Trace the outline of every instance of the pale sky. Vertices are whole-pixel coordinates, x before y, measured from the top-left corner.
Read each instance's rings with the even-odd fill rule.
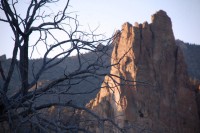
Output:
[[[78,16],[78,19],[83,28],[88,29],[88,24],[91,28],[95,28],[99,26],[98,32],[103,33],[108,37],[112,35],[115,30],[121,29],[121,25],[125,22],[128,22],[134,24],[135,22],[142,23],[145,21],[151,22],[151,15],[160,10],[161,9],[167,12],[168,16],[171,18],[173,27],[174,34],[176,39],[179,39],[191,43],[200,44],[200,0],[71,0],[70,5],[71,5],[70,10],[75,11]],[[8,26],[4,24],[0,23],[0,55],[6,54],[9,59],[12,54],[12,48],[13,44],[11,39],[12,33],[8,30]],[[2,12],[0,12],[0,16],[2,16]],[[56,6],[59,7],[59,5]]]

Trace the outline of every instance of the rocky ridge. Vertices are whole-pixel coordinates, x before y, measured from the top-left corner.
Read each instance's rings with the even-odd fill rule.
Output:
[[[129,23],[125,23],[122,27],[122,31],[119,33],[119,37],[115,41],[115,45],[113,50],[111,63],[116,65],[112,66],[110,72],[111,75],[115,75],[114,77],[106,76],[102,85],[102,87],[95,99],[91,100],[87,105],[88,108],[93,110],[103,118],[108,118],[113,119],[125,132],[134,132],[179,133],[196,133],[200,132],[200,125],[197,106],[195,98],[195,93],[189,84],[188,80],[187,69],[181,49],[176,45],[173,33],[171,20],[164,11],[160,10],[152,16],[152,23],[148,24],[146,21],[142,24],[135,23],[135,27]],[[105,132],[118,132],[121,131],[108,123],[106,123],[104,128]],[[94,126],[88,126],[89,129],[94,132],[99,132],[102,130],[96,125],[100,123],[93,123]]]

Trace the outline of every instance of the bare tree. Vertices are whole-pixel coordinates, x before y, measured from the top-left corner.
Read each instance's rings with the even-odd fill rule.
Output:
[[[76,114],[77,110],[84,110],[95,118],[100,122],[108,121],[117,127],[117,125],[112,120],[106,119],[102,119],[96,114],[83,106],[74,103],[69,100],[62,101],[61,99],[55,100],[52,102],[42,102],[42,96],[49,95],[56,95],[67,94],[74,95],[94,92],[98,88],[94,88],[89,91],[83,92],[70,92],[71,87],[78,84],[89,77],[96,78],[103,77],[107,74],[103,71],[98,70],[107,68],[106,69],[113,65],[105,64],[103,57],[107,54],[108,50],[105,45],[109,45],[114,37],[106,39],[100,34],[95,34],[95,30],[90,30],[89,33],[79,29],[80,27],[79,22],[76,17],[71,17],[73,16],[69,9],[69,0],[65,1],[65,4],[62,9],[55,12],[53,9],[54,4],[61,2],[58,0],[31,0],[27,3],[16,0],[1,0],[0,11],[4,13],[5,17],[0,17],[0,22],[9,24],[13,34],[14,45],[11,62],[8,69],[8,72],[5,71],[0,62],[0,67],[3,83],[0,87],[0,123],[12,131],[18,131],[26,125],[33,131],[47,132],[47,129],[57,132],[64,131],[77,131],[90,132],[86,129],[82,128],[75,124],[78,117]],[[76,53],[77,65],[72,71],[68,71],[68,67],[66,65],[65,69],[59,77],[54,77],[53,79],[40,84],[42,75],[49,70],[63,62],[66,62],[68,58]],[[46,113],[47,117],[43,115],[50,110],[55,106],[58,107],[67,108],[67,112],[65,112],[66,118],[63,119],[70,119],[64,125],[60,119],[56,121],[50,121],[51,117]],[[30,64],[29,60],[36,51],[42,47],[45,47],[42,57],[42,61],[37,69],[34,67],[34,63]],[[18,70],[20,80],[19,87],[13,88],[10,86],[12,77],[13,79],[15,69]],[[94,60],[85,59],[82,55],[83,52],[92,52],[96,56]],[[59,117],[60,118],[65,116],[59,116],[64,114],[64,109],[58,113]],[[15,92],[12,95],[8,93],[10,90]],[[21,13],[19,8],[23,8],[23,13]],[[74,121],[70,124],[72,117]],[[24,7],[25,4],[28,7]],[[61,34],[63,38],[60,38]]]

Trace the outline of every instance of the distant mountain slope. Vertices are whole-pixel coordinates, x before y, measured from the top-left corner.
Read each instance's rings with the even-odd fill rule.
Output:
[[[85,104],[92,98],[94,98],[100,87],[104,78],[103,76],[102,76],[98,78],[92,77],[85,78],[81,81],[77,81],[80,83],[75,84],[71,86],[68,92],[72,94],[65,94],[64,99],[72,100],[75,102],[79,101],[79,104]],[[44,72],[44,73],[40,78],[38,82],[38,83],[43,84],[48,81],[53,80],[60,77],[64,75],[64,73],[71,73],[75,71],[79,66],[79,63],[78,56],[73,56],[65,59],[65,60],[54,67]],[[97,72],[102,73],[109,73],[110,69],[110,67],[103,67],[105,66],[109,66],[110,64],[111,57],[110,57],[112,50],[112,45],[108,46],[100,46],[96,48],[103,48],[103,52],[92,52],[86,53],[80,56],[81,61],[82,65],[81,64],[81,69],[85,69],[87,67],[92,63],[96,62],[97,59],[99,59],[102,66],[97,71]],[[14,73],[10,83],[9,88],[8,94],[11,95],[15,93],[18,90],[20,86],[20,81],[19,70],[15,67]],[[42,65],[43,61],[43,59],[31,59],[29,62],[29,74],[30,74],[29,79],[30,83],[34,78],[34,74],[39,71]],[[1,60],[3,69],[4,69],[5,73],[5,75],[7,75],[10,63],[11,63],[11,59],[5,59],[5,56],[2,56]],[[3,83],[3,81],[1,75],[0,78],[0,87]],[[70,87],[66,85],[61,88],[65,88]],[[82,94],[82,93],[86,93],[84,92],[88,92],[88,94]],[[76,82],[75,80],[70,81],[73,82],[71,83]],[[81,94],[73,94],[75,93],[79,93]]]
[[[195,79],[199,79],[200,81],[200,45],[191,44],[187,43],[184,43],[184,42],[180,40],[176,40],[177,45],[182,49],[186,63],[188,68],[187,68],[189,76]]]

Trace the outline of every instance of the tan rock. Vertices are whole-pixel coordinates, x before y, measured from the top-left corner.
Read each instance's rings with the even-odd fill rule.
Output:
[[[103,118],[109,118],[114,120],[121,128],[125,128],[127,132],[143,132],[166,133],[200,133],[200,125],[197,106],[195,99],[195,94],[189,86],[188,83],[188,77],[186,71],[186,67],[182,53],[182,51],[175,45],[175,41],[173,33],[171,20],[164,11],[160,11],[152,16],[152,21],[151,25],[146,22],[142,24],[136,24],[133,26],[129,23],[123,24],[121,33],[115,45],[112,55],[112,64],[119,64],[111,67],[110,74],[116,76],[106,76],[101,89],[96,98],[90,101],[87,106]],[[103,129],[107,132],[120,132],[119,130],[107,122],[105,122],[105,126]],[[90,125],[89,129],[94,132],[100,132],[102,127],[103,126],[97,127],[98,123],[92,127]]]

